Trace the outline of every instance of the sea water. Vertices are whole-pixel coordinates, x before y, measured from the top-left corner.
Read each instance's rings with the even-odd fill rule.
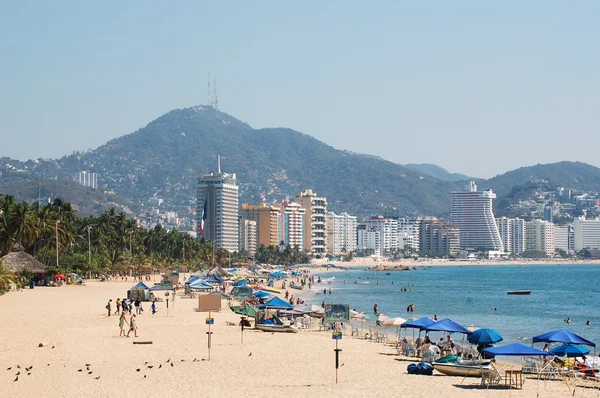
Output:
[[[312,301],[319,304],[323,301],[349,304],[350,308],[373,314],[373,305],[377,303],[379,312],[391,317],[427,317],[449,318],[464,326],[473,325],[477,328],[493,328],[500,332],[504,338],[503,344],[518,342],[530,345],[533,336],[557,329],[566,328],[600,345],[600,314],[598,307],[600,300],[600,265],[562,264],[558,265],[546,265],[450,266],[418,267],[418,270],[388,272],[362,270],[319,274],[324,282],[314,285]],[[507,295],[510,290],[531,290],[531,295]],[[332,289],[332,295],[322,293],[323,288]],[[408,304],[414,304],[414,312],[407,312]],[[567,318],[571,318],[572,324],[564,323]],[[585,324],[589,319],[591,326]]]

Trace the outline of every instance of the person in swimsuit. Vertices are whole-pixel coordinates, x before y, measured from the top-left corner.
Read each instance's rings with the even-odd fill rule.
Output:
[[[127,335],[128,338],[130,334],[133,330],[134,334],[134,337],[137,337],[137,331],[136,318],[136,314],[133,314],[130,319],[129,325],[130,327]]]
[[[122,311],[119,319],[120,337],[126,335],[124,329],[125,324],[129,322],[126,321],[126,313]]]

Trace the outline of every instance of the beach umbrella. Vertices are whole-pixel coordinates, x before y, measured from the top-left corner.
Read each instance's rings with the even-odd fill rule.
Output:
[[[381,313],[377,316],[376,321],[382,324],[386,321],[390,319],[390,318],[385,315],[386,314]]]
[[[586,349],[586,348],[579,345],[563,344],[563,345],[556,347],[549,351],[552,354],[563,357],[565,356],[570,358],[575,357],[580,357],[589,354],[590,350]]]
[[[588,345],[596,348],[596,344],[580,336],[579,336],[567,329],[562,329],[549,332],[533,337],[533,343],[540,342],[559,342],[567,344],[573,344]]]
[[[406,322],[406,320],[400,317],[393,317],[395,318],[390,318],[384,321],[384,326],[389,327],[395,327],[400,328],[402,324]]]
[[[467,341],[473,344],[481,345],[494,344],[503,340],[503,337],[496,330],[484,328],[485,329],[479,329],[475,330],[472,334],[467,337]]]
[[[408,320],[401,325],[402,328],[413,328],[423,330],[423,329],[436,322],[432,319],[427,317],[422,317],[424,318]]]
[[[460,325],[448,318],[444,319],[429,325],[423,328],[424,330],[428,331],[438,331],[451,333],[455,332],[469,335],[474,333]]]
[[[294,308],[296,309],[307,312],[313,313],[317,313],[322,314],[324,311],[325,310],[321,307],[314,304],[313,304],[309,306],[301,306]]]
[[[53,277],[56,279],[61,279],[65,280],[66,279],[65,275],[61,274],[57,274]]]
[[[482,352],[489,355],[496,356],[544,356],[551,355],[550,353],[531,347],[526,346],[520,343],[515,343],[509,345],[497,347],[492,347],[483,349]]]
[[[398,337],[400,334],[400,329],[402,325],[406,320],[400,317],[396,317],[394,318],[390,318],[385,321],[384,322],[384,326],[389,327],[397,327],[396,334]],[[398,344],[398,339],[396,339],[396,344]]]

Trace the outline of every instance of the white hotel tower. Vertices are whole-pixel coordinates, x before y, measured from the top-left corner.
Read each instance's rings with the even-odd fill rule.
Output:
[[[451,222],[457,226],[460,230],[460,245],[461,249],[484,249],[504,251],[502,239],[497,226],[493,212],[492,201],[497,195],[491,190],[481,191],[477,191],[477,187],[474,181],[471,180],[465,191],[453,191],[451,198]]]
[[[210,172],[202,174],[198,179],[197,196],[197,204],[198,238],[204,238],[214,243],[215,247],[225,249],[231,252],[238,251],[239,227],[239,204],[238,187],[235,174],[221,173],[220,155],[218,155],[217,173]]]

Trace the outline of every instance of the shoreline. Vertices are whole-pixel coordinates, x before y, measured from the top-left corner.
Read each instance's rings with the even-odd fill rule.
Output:
[[[342,349],[339,373],[339,384],[335,383],[334,351],[335,345],[330,332],[303,329],[298,333],[271,333],[247,329],[242,343],[238,324],[240,317],[229,310],[224,299],[221,311],[213,313],[211,358],[208,362],[206,313],[197,312],[198,299],[183,298],[179,294],[167,313],[165,301],[158,303],[157,315],[150,315],[149,303],[144,303],[145,313],[137,317],[139,338],[118,337],[118,317],[107,315],[104,306],[109,298],[123,297],[135,283],[130,281],[87,282],[85,286],[38,287],[0,296],[0,310],[4,316],[0,329],[3,338],[0,342],[0,380],[5,396],[35,397],[50,387],[54,396],[76,397],[160,395],[197,396],[200,387],[203,396],[216,397],[240,396],[261,397],[273,394],[298,397],[332,396],[427,397],[439,395],[450,397],[506,397],[508,388],[481,388],[480,379],[445,376],[416,376],[406,374],[407,365],[418,361],[397,354],[393,345],[351,337],[348,329],[339,344]],[[564,397],[569,391],[561,381],[543,382],[528,378],[522,390],[511,390],[510,395],[517,397],[530,397],[539,392],[543,397]],[[14,382],[17,364],[22,370],[18,380]],[[147,345],[133,345],[134,340],[153,342]],[[85,370],[85,364],[90,364],[90,375]],[[33,366],[28,375],[23,368]],[[38,347],[38,343],[48,343],[43,347]]]
[[[572,261],[535,260],[525,261],[466,261],[430,260],[414,260],[410,259],[394,261],[376,261],[366,258],[358,258],[350,262],[338,261],[313,260],[314,269],[323,269],[329,272],[342,272],[347,270],[332,268],[325,268],[329,264],[333,264],[336,266],[346,267],[350,270],[355,270],[362,267],[376,267],[375,271],[404,271],[400,269],[391,269],[402,267],[442,267],[455,266],[460,267],[464,266],[475,267],[479,266],[483,267],[494,266],[513,266],[517,265],[522,266],[548,266],[559,265],[563,266],[568,265],[600,265],[600,260]]]

